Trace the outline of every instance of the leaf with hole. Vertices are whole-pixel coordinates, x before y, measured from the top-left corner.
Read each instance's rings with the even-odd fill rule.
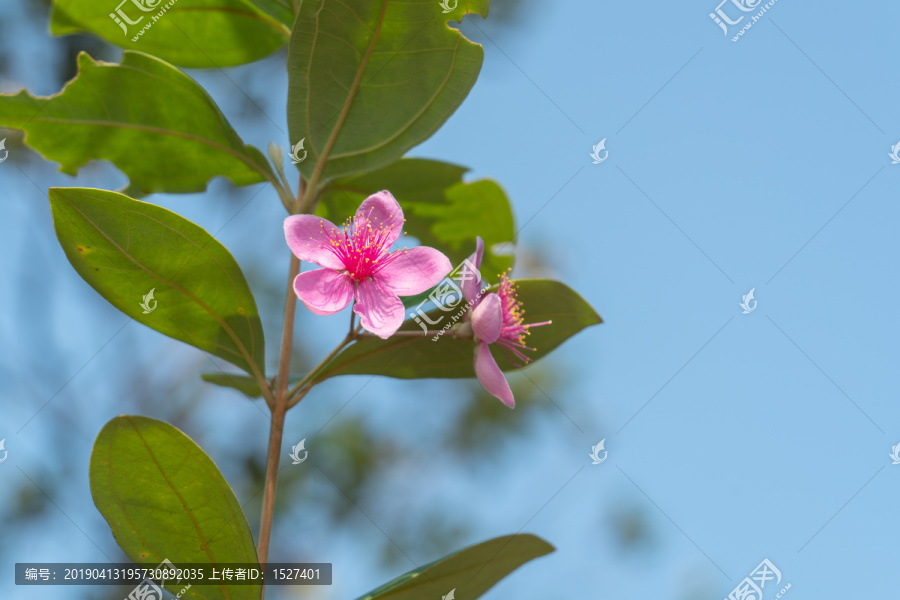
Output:
[[[130,195],[203,191],[211,177],[223,176],[239,186],[277,179],[264,156],[256,147],[244,144],[212,99],[200,85],[172,65],[142,53],[126,52],[120,64],[97,62],[84,52],[78,56],[79,74],[60,93],[50,97],[34,97],[23,90],[12,96],[0,95],[0,126],[25,130],[27,144],[48,159],[60,162],[62,172],[73,175],[91,159],[110,160],[130,178],[130,186],[124,191]]]

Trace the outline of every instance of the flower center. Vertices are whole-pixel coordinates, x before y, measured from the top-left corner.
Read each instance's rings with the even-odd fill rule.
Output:
[[[524,324],[524,307],[517,297],[517,287],[509,279],[507,273],[502,273],[500,277],[498,293],[501,299],[502,323],[499,337],[495,343],[499,344],[510,359],[517,366],[523,366],[533,360],[522,351],[537,351],[525,344],[525,339],[530,333],[530,328],[550,324],[551,321],[528,324]]]
[[[359,282],[371,277],[402,254],[403,250],[389,251],[390,244],[389,240],[392,230],[386,223],[374,224],[366,217],[358,216],[346,221],[340,233],[332,231],[325,232],[331,252],[344,266],[348,273],[355,281]]]

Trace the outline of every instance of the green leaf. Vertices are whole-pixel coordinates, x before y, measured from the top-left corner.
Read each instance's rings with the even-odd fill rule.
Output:
[[[263,395],[258,383],[255,378],[246,376],[224,373],[204,373],[200,375],[205,382],[224,387],[229,387],[237,390],[252,398],[257,398]]]
[[[138,49],[183,67],[216,68],[253,62],[274,52],[286,44],[290,36],[289,21],[285,24],[283,11],[274,12],[274,0],[261,0],[258,5],[249,0],[112,0],[99,5],[95,0],[54,0],[51,21],[51,34],[60,35],[89,32],[125,49]],[[124,99],[131,102],[135,97],[127,94]],[[259,8],[272,9],[272,15]]]
[[[141,53],[125,52],[121,64],[96,62],[86,53],[79,54],[79,75],[58,94],[50,97],[33,97],[24,90],[13,96],[0,96],[0,126],[26,130],[26,143],[47,158],[59,162],[63,172],[73,175],[91,159],[109,159],[130,178],[129,195],[140,195],[157,192],[202,192],[212,177],[225,176],[238,186],[277,179],[264,156],[257,148],[243,143],[209,95],[194,81],[178,69],[160,60]]]
[[[475,344],[471,339],[455,339],[444,336],[433,342],[431,337],[395,336],[386,340],[370,337],[358,341],[343,351],[316,376],[316,382],[339,375],[368,374],[406,379],[421,378],[470,378],[475,376],[473,364]],[[525,343],[537,349],[525,353],[535,361],[545,356],[566,340],[587,327],[601,323],[602,319],[583,298],[563,283],[542,279],[523,279],[515,282],[518,286],[518,298],[523,303],[525,323],[536,323],[551,320],[553,324],[533,328]],[[447,312],[437,309],[426,314],[431,321],[443,316],[441,323],[428,327],[436,330],[451,322],[452,317],[460,314],[461,306],[457,305]],[[502,371],[518,369],[495,344],[490,347]],[[414,320],[408,320],[401,327],[402,331],[422,331]]]
[[[489,281],[496,281],[495,277],[512,266],[513,239],[515,234],[514,219],[510,203],[503,189],[492,180],[480,180],[466,184],[461,179],[468,169],[452,164],[423,159],[403,159],[379,170],[333,181],[324,188],[317,214],[338,223],[353,214],[366,197],[381,190],[390,190],[404,210],[406,232],[419,240],[422,245],[436,247],[446,254],[453,265],[458,266],[475,251],[475,238],[479,235],[485,240],[485,252],[482,267],[483,276]]]
[[[108,523],[119,546],[134,562],[158,564],[167,558],[177,567],[197,563],[257,563],[257,555],[252,535],[241,507],[228,484],[210,457],[183,432],[164,422],[140,416],[119,416],[108,422],[97,437],[90,460],[90,484],[94,503]],[[215,585],[193,587],[181,598],[226,599],[257,599],[261,597],[261,586],[220,583]]]
[[[220,373],[205,373],[201,374],[201,378],[205,381],[212,384],[224,387],[229,387],[237,390],[252,398],[258,398],[264,396],[255,378],[229,373]],[[301,378],[289,379],[289,388],[302,379]]]
[[[291,0],[252,0],[254,4],[277,19],[288,28],[292,27],[294,20],[294,14]],[[295,0],[299,6],[300,0]]]
[[[488,0],[467,0],[448,13],[442,13],[439,1],[377,0],[304,0],[294,27],[288,57],[289,90],[288,103],[288,125],[293,144],[303,140],[308,156],[298,167],[310,180],[318,167],[321,176],[331,178],[379,168],[399,159],[407,150],[431,136],[459,106],[475,83],[483,61],[483,47],[468,40],[447,24],[473,12],[487,17]]]
[[[83,279],[112,304],[128,316],[160,332],[218,356],[257,376],[263,377],[265,363],[263,331],[254,298],[237,263],[227,249],[203,229],[169,210],[110,191],[84,188],[51,188],[49,194],[57,237],[70,262]],[[153,309],[147,315],[142,304]],[[153,299],[144,299],[152,289]]]
[[[454,596],[460,600],[470,600],[480,597],[498,582],[525,563],[554,551],[554,547],[541,539],[529,534],[518,534],[493,539],[470,547],[444,558],[409,572],[362,597],[357,600],[408,600],[437,599],[449,595],[450,590],[455,590]]]

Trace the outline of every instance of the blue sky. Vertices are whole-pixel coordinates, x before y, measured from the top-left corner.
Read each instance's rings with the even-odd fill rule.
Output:
[[[472,470],[440,461],[440,452],[396,423],[391,408],[437,428],[403,382],[349,378],[324,385],[306,415],[290,414],[289,427],[312,432],[364,388],[346,410],[366,414],[378,400],[374,423],[432,459],[412,462],[410,480],[430,482],[424,497],[474,524],[470,542],[525,529],[555,544],[557,552],[521,569],[484,598],[723,598],[766,557],[780,569],[790,598],[886,596],[900,585],[894,557],[900,470],[887,455],[900,440],[900,407],[896,401],[898,320],[896,185],[900,170],[887,155],[900,139],[899,82],[891,74],[899,7],[886,3],[803,3],[779,0],[735,43],[708,17],[716,2],[560,2],[527,4],[516,26],[502,29],[479,19],[463,22],[462,32],[485,46],[484,72],[467,100],[436,136],[409,153],[470,166],[472,178],[492,177],[506,189],[515,206],[521,252],[540,252],[556,276],[583,294],[606,320],[557,349],[552,359],[568,376],[553,401],[558,406],[527,440],[501,449],[503,472],[492,469],[493,456]],[[88,391],[104,399],[104,374],[114,369],[124,348],[90,357],[127,321],[77,278],[54,241],[31,233],[50,226],[45,187],[74,181],[33,160],[17,171],[0,164],[0,180],[12,217],[0,221],[0,236],[19,252],[0,271],[16,283],[1,296],[0,334],[5,344],[0,425],[15,459],[0,466],[0,477],[15,477],[42,462],[41,439],[63,427],[75,453],[87,456],[95,433],[120,407],[107,397],[90,416],[65,414]],[[152,198],[215,231],[243,264],[271,254],[279,274],[286,271],[278,201],[267,189],[234,226],[233,210],[217,209],[204,199]],[[651,552],[622,556],[610,541],[606,513],[620,501],[637,506],[651,523],[658,542]],[[328,550],[337,583],[328,598],[353,598],[397,573],[353,565],[365,550],[337,541]],[[58,502],[67,515],[55,527],[79,525],[105,550],[116,547],[89,499],[86,477],[72,476]],[[52,93],[40,75],[42,36],[6,30],[17,43],[5,45],[17,81],[3,83],[3,93],[24,85],[34,92]],[[48,345],[47,355],[84,368],[41,418],[14,434],[73,373],[36,366],[16,349],[17,337],[28,333]],[[160,350],[157,334],[132,323],[121,332],[131,358],[158,369],[194,352],[181,346]],[[239,130],[246,141],[262,147],[283,137],[285,79],[266,81],[269,126]],[[39,535],[17,538],[16,550],[5,549],[1,574],[16,560],[70,560],[55,542]],[[233,83],[218,72],[191,72],[240,124]],[[77,184],[113,188],[124,182],[108,165],[94,165],[78,176]],[[317,320],[305,313],[300,322],[322,337],[340,335],[345,319]],[[223,404],[248,420],[255,408],[229,395]],[[591,164],[590,148],[605,137],[609,156],[602,164]],[[604,438],[609,460],[592,466],[587,453]],[[57,597],[16,590],[0,574],[0,589],[16,598]],[[106,560],[96,547],[80,539],[83,560]],[[738,303],[753,287],[757,309],[744,315]],[[438,381],[412,387],[417,397],[441,389]],[[729,2],[724,9],[733,18],[742,13]],[[249,245],[244,226],[258,233]],[[35,267],[22,275],[26,255]],[[3,1],[4,14],[20,10]]]

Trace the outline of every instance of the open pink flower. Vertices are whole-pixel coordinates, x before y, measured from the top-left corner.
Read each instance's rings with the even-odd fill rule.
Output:
[[[505,273],[500,276],[498,292],[483,294],[481,288],[482,283],[479,270],[482,262],[484,244],[479,236],[475,253],[469,257],[469,263],[475,266],[475,276],[464,280],[461,285],[464,298],[472,305],[471,322],[477,344],[474,363],[476,375],[483,388],[512,409],[515,405],[514,397],[507,381],[491,352],[490,345],[496,343],[516,366],[523,366],[532,360],[524,354],[524,350],[535,351],[524,342],[532,327],[550,324],[550,320],[540,323],[524,324],[524,309],[516,294],[516,288]]]
[[[444,254],[430,247],[420,247],[391,251],[391,247],[402,234],[404,219],[401,207],[387,190],[372,195],[362,203],[352,220],[340,228],[325,219],[311,215],[297,215],[286,218],[284,226],[287,243],[297,258],[318,264],[322,269],[299,273],[294,282],[294,289],[299,299],[313,312],[320,315],[330,315],[342,310],[355,300],[354,312],[359,315],[361,326],[382,338],[388,338],[399,328],[404,318],[404,307],[399,297],[418,294],[436,285],[453,267]]]

